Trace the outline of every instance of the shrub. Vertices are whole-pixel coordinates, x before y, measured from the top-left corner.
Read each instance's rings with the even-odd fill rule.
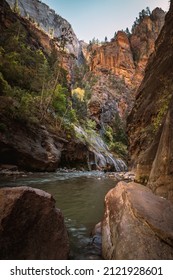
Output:
[[[127,154],[127,146],[125,145],[121,142],[113,142],[115,143],[111,143],[110,147],[111,151],[120,156],[121,157],[126,158]]]
[[[0,95],[9,95],[11,91],[11,88],[8,83],[4,78],[1,72],[0,73]]]

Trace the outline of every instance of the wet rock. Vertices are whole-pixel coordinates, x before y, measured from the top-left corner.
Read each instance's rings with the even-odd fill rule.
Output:
[[[94,254],[89,257],[92,257],[88,259],[102,259],[102,235],[101,231],[102,227],[102,223],[100,221],[98,224],[97,223],[91,233],[91,242],[90,246],[93,247],[94,251]]]
[[[117,181],[122,181],[122,180],[127,182],[134,181],[135,177],[135,174],[132,172],[110,172],[112,173],[108,173],[105,175],[109,178],[113,179]]]
[[[23,172],[18,170],[18,167],[15,165],[1,164],[0,167],[0,176],[23,176],[26,174]]]
[[[102,226],[100,221],[98,224],[96,224],[92,232],[92,236],[96,235],[100,235],[101,233],[101,228]]]
[[[81,126],[74,126],[75,131],[78,136],[78,139],[74,139],[70,140],[65,146],[62,152],[61,161],[61,166],[69,169],[72,167],[76,167],[81,170],[83,169],[85,170],[116,171],[123,171],[127,170],[126,163],[122,160],[113,156],[104,141],[96,131],[92,130],[89,132],[85,131]]]
[[[120,182],[114,189],[110,190],[105,199],[105,212],[102,224],[102,254],[105,259],[135,260],[146,259],[151,259],[155,260],[160,259],[173,259],[173,222],[172,218],[173,214],[173,204],[161,197],[154,195],[149,188],[132,182],[130,183]]]
[[[67,259],[69,251],[69,242],[66,228],[65,228],[63,215],[60,210],[55,208],[55,201],[51,195],[43,191],[26,187],[17,187],[15,188],[4,188],[0,190],[0,259],[32,259],[37,260],[50,259]]]
[[[0,164],[0,171],[3,170],[16,171],[18,171],[18,167],[15,165],[7,165],[9,164],[5,165],[6,164],[2,165],[4,164]]]

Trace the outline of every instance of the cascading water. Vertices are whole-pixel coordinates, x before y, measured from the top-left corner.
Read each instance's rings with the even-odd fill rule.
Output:
[[[75,125],[75,130],[79,137],[81,141],[87,145],[88,149],[89,150],[87,159],[88,169],[91,170],[97,170],[114,171],[119,172],[123,171],[127,171],[127,167],[124,161],[120,159],[116,159],[110,152],[107,146],[99,135],[93,130],[92,133],[87,133],[82,127],[76,126]]]

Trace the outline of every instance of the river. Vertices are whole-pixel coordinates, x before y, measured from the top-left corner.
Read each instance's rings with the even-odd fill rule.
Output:
[[[71,250],[70,257],[72,259],[99,259],[101,254],[99,244],[93,244],[93,240],[91,236],[91,232],[96,224],[102,220],[104,209],[104,198],[106,193],[115,186],[116,182],[112,179],[108,178],[105,173],[99,172],[68,172],[57,173],[42,173],[26,174],[21,177],[5,177],[1,178],[0,185],[2,187],[8,186],[12,187],[17,186],[28,186],[41,189],[52,194],[56,201],[56,206],[61,209],[65,218],[65,222],[69,233]]]

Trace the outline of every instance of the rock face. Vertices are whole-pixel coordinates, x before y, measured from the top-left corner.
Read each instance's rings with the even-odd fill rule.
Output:
[[[172,63],[173,57],[173,53],[172,49],[173,45],[172,41],[173,35],[173,1],[171,1],[170,11],[167,14],[164,27],[156,43],[155,51],[151,57],[142,83],[138,91],[134,107],[128,119],[128,130],[130,145],[131,167],[136,170],[136,181],[147,184],[150,186],[154,193],[158,194],[173,201],[172,172],[172,163],[173,159],[172,148],[173,135],[172,128],[173,104],[172,84],[173,72],[173,67]]]
[[[165,13],[162,9],[156,8],[151,14],[150,16],[144,16],[140,21],[133,29],[131,34],[127,34],[119,30],[116,36],[111,42],[107,43],[100,46],[95,45],[91,51],[91,70],[97,72],[110,71],[114,74],[118,76],[119,78],[124,79],[126,84],[134,88],[136,88],[140,83],[144,75],[144,71],[149,57],[154,50],[155,42],[162,28],[164,23]]]
[[[145,260],[150,259],[154,260],[163,259],[173,259],[173,223],[172,219],[173,211],[173,207],[172,203],[164,199],[153,194],[147,187],[134,183],[129,183],[121,182],[105,196],[105,213],[102,225],[102,252],[104,259],[135,260]]]
[[[15,164],[23,169],[27,170],[38,171],[53,171],[57,169],[60,162],[61,152],[63,145],[64,141],[60,139],[57,135],[48,131],[45,126],[35,125],[29,126],[25,124],[22,124],[16,120],[14,120],[5,115],[6,109],[9,105],[12,109],[14,105],[11,99],[1,97],[1,106],[0,104],[1,111],[0,115],[1,119],[1,123],[4,123],[4,130],[0,132],[0,163],[7,163]]]
[[[59,167],[65,167],[81,169],[88,169],[88,153],[92,161],[96,158],[96,151],[98,166],[96,164],[95,169],[100,168],[107,169],[107,164],[109,167],[111,162],[111,168],[115,169],[114,160],[111,160],[109,151],[105,148],[106,155],[102,156],[103,144],[103,140],[100,146],[97,145],[97,152],[93,147],[95,142],[100,140],[99,135],[93,144],[94,138],[91,144],[83,139],[79,139],[77,136],[73,135],[73,137],[69,136],[69,132],[51,126],[49,119],[42,125],[38,122],[27,122],[27,120],[16,118],[12,113],[17,111],[19,105],[13,98],[5,96],[0,96],[0,164],[4,164],[17,165],[20,170],[35,171],[55,171]],[[9,6],[4,0],[0,2],[0,31],[2,36],[8,32],[8,28],[15,22],[19,20],[26,33],[26,44],[35,49],[36,50],[43,50],[46,55],[50,54],[54,46],[56,50],[56,42],[47,34],[38,28],[31,22],[15,13],[11,11]],[[118,162],[116,167],[122,171],[127,167],[123,162]],[[66,66],[71,65],[69,56],[66,53],[63,58],[67,61]],[[55,120],[52,116],[52,124],[54,124]],[[9,108],[12,114],[8,114]]]
[[[30,17],[30,19],[36,21],[42,29],[48,33],[53,33],[54,37],[60,38],[65,33],[66,38],[68,42],[66,46],[70,53],[73,53],[80,61],[81,53],[81,49],[80,44],[71,26],[68,22],[68,21],[63,18],[59,15],[56,14],[54,10],[50,9],[47,5],[38,0],[30,1],[32,0],[19,0],[18,2],[20,13],[23,17]],[[13,9],[15,1],[16,0],[7,0],[7,1]]]
[[[90,44],[87,48],[84,43],[82,44],[85,57],[89,64],[91,72],[95,75],[95,79],[96,81],[92,88],[93,94],[88,106],[88,110],[92,119],[96,121],[100,125],[111,125],[118,114],[121,120],[125,121],[127,116],[131,110],[133,105],[135,93],[143,78],[146,65],[151,54],[154,50],[155,42],[164,24],[165,12],[157,7],[150,15],[146,15],[138,21],[138,23],[132,28],[132,35],[122,31],[118,31],[115,38],[110,41],[112,42],[106,42],[102,44]]]
[[[162,28],[164,24],[165,18],[165,13],[162,9],[158,8],[157,8],[155,9],[154,9],[150,16],[145,16],[141,22],[133,28],[132,34],[130,37],[130,44],[133,57],[135,66],[135,71],[134,76],[133,76],[131,81],[134,86],[135,84],[135,88],[139,86],[144,76],[147,63],[150,56],[154,51],[155,49],[155,43]]]
[[[113,73],[117,75],[121,78],[125,77],[126,81],[130,83],[130,78],[134,75],[135,69],[132,53],[130,47],[130,43],[128,38],[125,32],[119,31],[117,34],[116,38],[113,42],[107,43],[99,47],[96,46],[92,57],[91,66],[91,70],[94,71],[104,71],[104,69],[109,70]]]
[[[19,259],[24,260],[29,259],[40,260],[67,259],[69,251],[69,244],[67,232],[64,223],[64,219],[60,210],[55,208],[55,202],[51,195],[40,190],[34,189],[27,187],[17,187],[15,188],[5,188],[0,190],[0,259]]]
[[[78,135],[78,138],[72,138],[67,140],[68,137],[63,133],[50,130],[49,128],[43,125],[22,123],[6,115],[6,109],[9,105],[12,109],[14,105],[12,100],[8,98],[0,96],[0,116],[2,129],[0,127],[0,165],[3,164],[17,165],[20,170],[33,171],[50,171],[48,172],[56,171],[57,168],[62,167],[90,170],[100,170],[125,171],[127,168],[125,162],[120,159],[115,159],[108,149],[106,145],[98,134],[93,131],[92,135],[88,134],[79,126],[77,131]]]

